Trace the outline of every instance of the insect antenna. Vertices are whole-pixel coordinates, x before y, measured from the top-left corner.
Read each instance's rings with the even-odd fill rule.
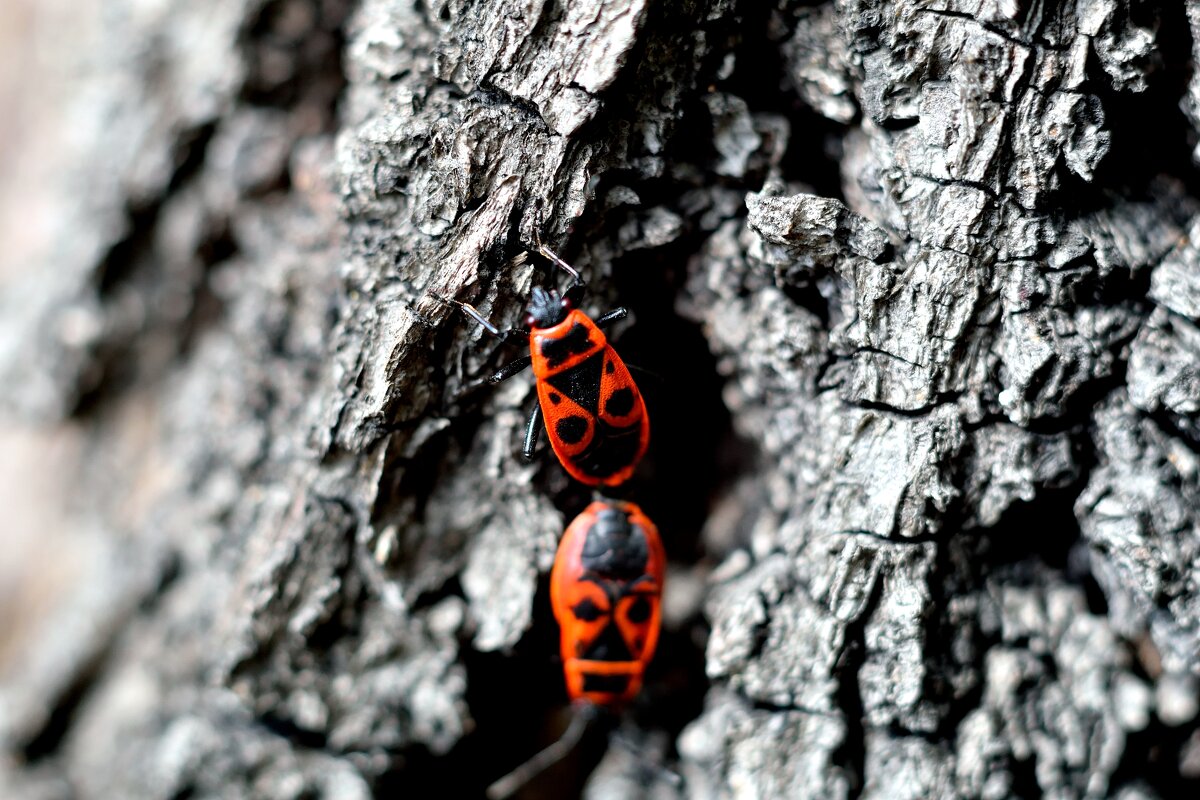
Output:
[[[576,286],[583,286],[584,282],[579,271],[552,251],[545,245],[539,242],[537,245],[537,251],[545,258],[556,266],[569,274],[573,278],[572,289]]]
[[[488,800],[505,800],[538,775],[567,756],[579,743],[590,726],[598,717],[598,708],[589,704],[578,709],[566,730],[559,739],[516,768],[487,787],[485,794]]]

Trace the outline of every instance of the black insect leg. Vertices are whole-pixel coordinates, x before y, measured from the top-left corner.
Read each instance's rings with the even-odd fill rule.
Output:
[[[524,460],[532,460],[541,432],[544,426],[542,412],[540,404],[536,401],[534,407],[530,414],[527,424],[522,453]]]
[[[507,364],[501,368],[487,380],[488,384],[497,384],[512,377],[525,369],[532,363],[532,356],[522,356]]]
[[[618,307],[602,315],[595,320],[595,324],[600,327],[604,327],[612,323],[625,318],[628,314],[627,308],[622,307]]]

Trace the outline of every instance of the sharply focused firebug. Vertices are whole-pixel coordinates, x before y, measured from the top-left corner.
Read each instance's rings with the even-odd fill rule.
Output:
[[[492,384],[505,380],[532,364],[539,400],[527,423],[523,454],[531,459],[542,426],[546,429],[552,448],[569,475],[589,486],[616,486],[628,480],[649,444],[649,421],[643,398],[624,362],[609,344],[600,328],[627,315],[621,307],[593,320],[576,307],[584,285],[577,271],[544,246],[538,246],[539,253],[572,276],[572,285],[564,292],[535,288],[528,304],[524,328],[502,331],[469,304],[450,300],[493,335],[504,338],[514,335],[527,336],[531,353],[508,364],[489,379]]]

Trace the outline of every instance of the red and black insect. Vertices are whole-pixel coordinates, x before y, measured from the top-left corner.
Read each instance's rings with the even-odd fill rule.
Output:
[[[633,699],[641,688],[644,672],[656,649],[661,623],[661,598],[665,569],[665,552],[655,526],[634,503],[596,500],[571,523],[560,542],[550,580],[551,606],[560,627],[560,646],[568,693],[572,700],[616,709]]]
[[[634,503],[600,499],[590,504],[569,526],[561,539],[550,578],[551,607],[560,627],[560,647],[568,695],[578,707],[569,727],[559,740],[487,789],[489,799],[509,798],[517,788],[573,750],[589,727],[598,720],[613,721],[616,713],[639,693],[647,665],[655,653],[661,625],[661,600],[665,571],[665,551],[655,526]],[[668,770],[652,768],[676,783],[679,777]]]
[[[574,283],[564,292],[534,288],[524,321],[528,327],[502,331],[469,304],[448,300],[481,324],[491,334],[498,337],[527,336],[531,353],[505,366],[488,380],[496,384],[533,365],[539,401],[528,420],[523,450],[525,458],[531,458],[542,428],[546,429],[553,450],[567,472],[578,481],[591,486],[616,486],[629,479],[649,444],[649,420],[643,399],[626,365],[608,343],[601,327],[627,316],[626,308],[618,308],[593,320],[576,307],[584,286],[578,272],[543,245],[538,252],[571,275]]]

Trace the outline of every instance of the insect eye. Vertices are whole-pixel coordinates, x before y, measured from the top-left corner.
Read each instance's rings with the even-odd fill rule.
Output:
[[[537,320],[533,314],[527,314],[524,319],[525,325],[528,328],[532,328],[536,327]]]
[[[561,300],[561,307],[565,310],[570,310],[574,308],[574,304],[572,300],[569,296],[564,296]]]

